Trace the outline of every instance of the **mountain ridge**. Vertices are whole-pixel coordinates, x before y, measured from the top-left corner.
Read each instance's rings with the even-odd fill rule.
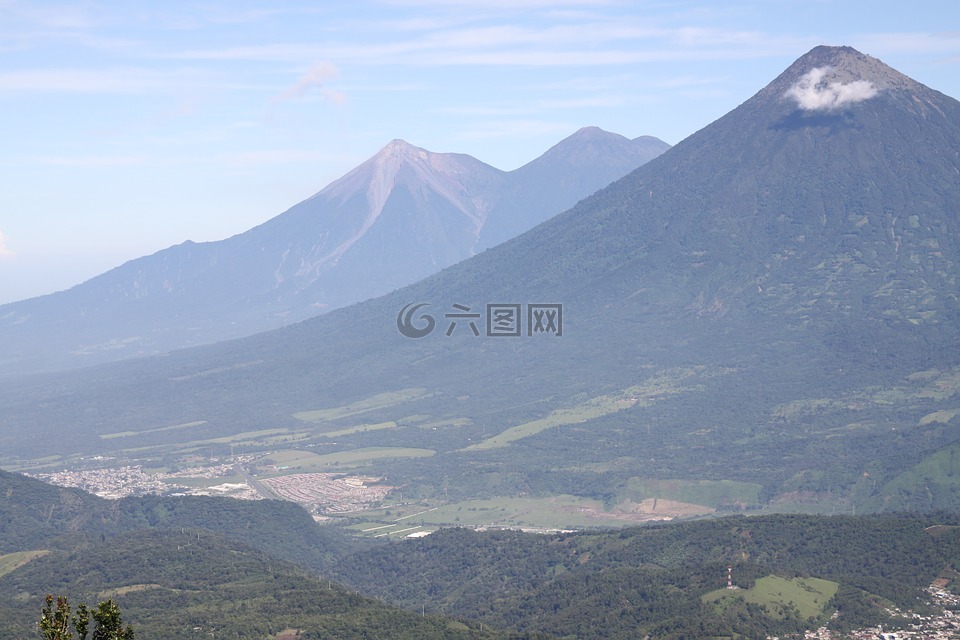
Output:
[[[613,505],[664,496],[663,483],[743,483],[758,489],[738,501],[750,509],[958,509],[956,403],[960,387],[960,219],[956,148],[960,148],[960,102],[922,86],[918,95],[886,91],[811,114],[785,95],[790,83],[761,91],[724,116],[637,170],[538,227],[473,258],[392,294],[267,334],[138,363],[11,385],[0,393],[7,415],[0,423],[3,447],[13,455],[72,454],[94,448],[130,449],[156,435],[84,443],[103,433],[206,421],[192,437],[210,440],[273,425],[306,443],[327,442],[321,430],[355,428],[348,419],[314,423],[296,416],[339,413],[384,394],[414,389],[405,400],[364,410],[363,422],[396,426],[337,437],[338,450],[417,447],[430,457],[377,461],[377,469],[404,484],[404,495],[436,498],[438,485],[451,500],[512,496],[586,495]],[[485,303],[563,303],[563,336],[485,337]],[[396,332],[398,312],[411,303],[428,303],[441,328],[421,340],[408,339]],[[794,82],[827,63],[842,64],[851,52],[830,48],[802,56],[793,67]],[[476,337],[462,323],[448,335],[444,313],[456,304],[481,312]],[[17,437],[25,423],[44,434],[70,424],[54,445]],[[452,428],[425,429],[411,415]],[[627,487],[655,487],[640,496]]]
[[[220,241],[199,243],[189,241],[131,261],[67,291],[0,306],[0,372],[8,375],[89,364],[154,353],[230,338],[284,325],[399,288],[461,260],[488,246],[534,226],[663,151],[669,145],[648,137],[624,145],[622,137],[599,130],[591,131],[588,143],[594,151],[607,147],[609,160],[595,169],[568,157],[578,150],[577,133],[543,161],[527,163],[539,170],[503,172],[465,154],[433,153],[397,139],[341,178],[285,212],[245,232]],[[486,229],[483,248],[479,243],[481,229]]]

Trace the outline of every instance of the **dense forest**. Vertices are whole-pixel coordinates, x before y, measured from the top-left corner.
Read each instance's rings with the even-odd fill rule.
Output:
[[[321,568],[335,556],[349,548],[349,542],[342,537],[316,525],[307,512],[294,503],[277,500],[244,501],[196,496],[143,496],[112,501],[99,498],[79,490],[56,487],[21,475],[0,471],[0,553],[55,546],[66,548],[87,537],[100,538],[142,529],[179,530],[183,528],[198,528],[222,534],[226,537],[316,570]]]
[[[634,638],[731,637],[761,638],[798,632],[826,624],[838,630],[882,623],[886,629],[905,623],[888,609],[924,611],[925,588],[938,578],[952,582],[960,568],[960,516],[945,513],[850,516],[784,515],[733,516],[620,529],[544,534],[507,530],[442,529],[425,538],[379,543],[348,538],[337,529],[316,524],[298,505],[276,501],[239,501],[227,498],[152,497],[110,501],[0,471],[0,636],[28,638],[46,594],[67,594],[73,602],[94,603],[109,596],[124,609],[124,619],[158,640],[196,637],[194,629],[214,631],[219,638],[270,637],[293,628],[304,637],[493,638],[516,637]],[[725,590],[729,567],[736,590]]]
[[[229,638],[269,638],[287,629],[301,631],[300,638],[341,638],[478,639],[531,638],[536,636],[501,633],[437,616],[409,613],[356,594],[293,565],[201,529],[181,532],[141,531],[119,535],[106,542],[81,544],[71,551],[53,551],[0,578],[0,638],[32,638],[32,624],[38,618],[45,593],[68,593],[75,602],[93,602],[107,596],[122,607],[124,619],[134,627],[137,638],[171,640],[204,637]]]
[[[835,628],[850,628],[868,623],[895,626],[884,607],[917,608],[923,588],[960,565],[960,518],[951,515],[929,516],[891,515],[861,517],[780,515],[750,517],[740,516],[712,520],[642,527],[615,532],[536,535],[513,531],[476,532],[466,529],[447,529],[423,539],[404,542],[349,556],[338,564],[335,575],[351,585],[410,607],[426,606],[428,610],[480,620],[502,627],[587,638],[742,636],[763,638],[767,635],[797,632],[825,623],[835,610],[841,614],[829,624]],[[803,616],[786,602],[782,611],[745,601],[727,602],[723,608],[703,599],[705,595],[725,586],[729,565],[737,588],[749,590],[763,577],[816,578],[837,583],[835,594],[817,617]]]

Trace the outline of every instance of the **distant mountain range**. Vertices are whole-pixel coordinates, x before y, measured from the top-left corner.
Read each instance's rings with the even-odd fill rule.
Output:
[[[589,126],[560,142],[538,158],[514,171],[504,172],[463,154],[433,153],[395,139],[373,157],[307,200],[249,231],[221,241],[197,244],[189,241],[128,263],[63,292],[0,306],[0,375],[83,366],[243,336],[288,324],[391,291],[414,282],[532,228],[670,148],[656,137],[627,138]]]
[[[154,459],[242,441],[246,452],[325,445],[327,450],[377,452],[378,460],[346,464],[387,475],[408,499],[589,496],[630,513],[647,499],[673,500],[720,511],[793,510],[818,511],[960,509],[960,103],[851,48],[816,47],[736,109],[615,183],[524,234],[392,294],[254,337],[70,374],[9,381],[0,388],[0,446],[6,464],[66,464],[76,455],[95,452]],[[517,305],[519,337],[492,336],[487,304]],[[562,304],[562,336],[534,330],[530,304]],[[405,338],[398,330],[398,314],[421,303],[412,321],[431,315],[438,326],[423,339]]]

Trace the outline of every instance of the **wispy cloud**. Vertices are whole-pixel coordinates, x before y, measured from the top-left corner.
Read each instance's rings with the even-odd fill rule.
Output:
[[[467,7],[472,7],[479,10],[494,8],[516,9],[518,5],[515,0],[380,0],[383,4],[397,6],[412,7],[455,8],[461,9]],[[553,9],[559,7],[605,7],[623,5],[622,0],[524,0],[522,5],[525,10],[533,8],[542,8]]]
[[[34,163],[53,166],[100,168],[107,167],[133,166],[146,164],[150,161],[147,156],[137,155],[91,155],[87,156],[42,156],[31,159]]]
[[[945,54],[956,53],[960,48],[960,31],[931,33],[927,32],[912,32],[860,34],[852,37],[850,42],[857,48],[878,56],[882,55],[907,53],[914,54]]]
[[[75,3],[50,3],[22,2],[3,2],[0,6],[0,15],[8,19],[48,29],[79,30],[89,29],[99,24],[99,20],[89,11]]]
[[[204,85],[205,81],[193,70],[173,70],[161,72],[145,68],[105,68],[101,69],[71,68],[48,68],[46,69],[29,69],[0,73],[0,92],[46,92],[130,94],[184,86],[192,84]]]
[[[336,79],[339,75],[337,68],[330,62],[321,62],[312,67],[293,85],[275,97],[273,102],[282,102],[299,98],[312,91],[317,91],[323,100],[330,102],[336,105],[343,105],[346,101],[346,96],[343,92],[331,89],[326,86],[330,80]]]
[[[228,61],[299,62],[305,59],[337,60],[344,64],[406,65],[423,66],[481,65],[496,66],[594,66],[684,60],[744,59],[769,55],[792,45],[806,46],[809,42],[793,43],[758,32],[689,27],[669,28],[653,26],[641,19],[605,20],[529,25],[504,22],[486,25],[431,28],[426,22],[423,29],[410,27],[408,31],[383,29],[365,32],[362,38],[345,43],[330,39],[322,44],[304,43],[269,43],[235,47],[181,50],[164,54],[167,58],[191,60]]]
[[[224,154],[215,158],[218,162],[237,167],[247,167],[283,164],[316,162],[329,159],[336,156],[331,153],[293,149],[266,149]]]
[[[0,233],[0,259],[10,259],[16,256],[15,252],[9,249],[7,245],[7,238],[1,230]]]

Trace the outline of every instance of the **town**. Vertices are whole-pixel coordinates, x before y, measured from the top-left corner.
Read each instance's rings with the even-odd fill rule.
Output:
[[[960,607],[960,596],[945,590],[944,581],[938,580],[926,590],[930,597],[929,604],[941,609],[938,614],[925,616],[914,612],[905,612],[895,609],[888,611],[893,616],[910,620],[905,629],[893,631],[889,630],[885,631],[882,626],[860,629],[843,634],[831,631],[825,627],[812,631],[807,631],[803,636],[804,640],[952,640],[960,638],[960,616],[957,612]],[[778,640],[776,637],[768,640]]]
[[[228,460],[210,459],[208,465],[190,467],[173,472],[145,470],[140,464],[108,468],[69,470],[46,473],[32,473],[32,477],[63,487],[77,488],[107,499],[146,495],[195,495],[222,496],[245,500],[268,499],[281,499],[296,502],[316,516],[343,514],[368,508],[383,500],[392,487],[372,484],[376,478],[329,473],[305,473],[263,478],[256,477],[247,468],[253,461],[253,456],[237,456]]]

